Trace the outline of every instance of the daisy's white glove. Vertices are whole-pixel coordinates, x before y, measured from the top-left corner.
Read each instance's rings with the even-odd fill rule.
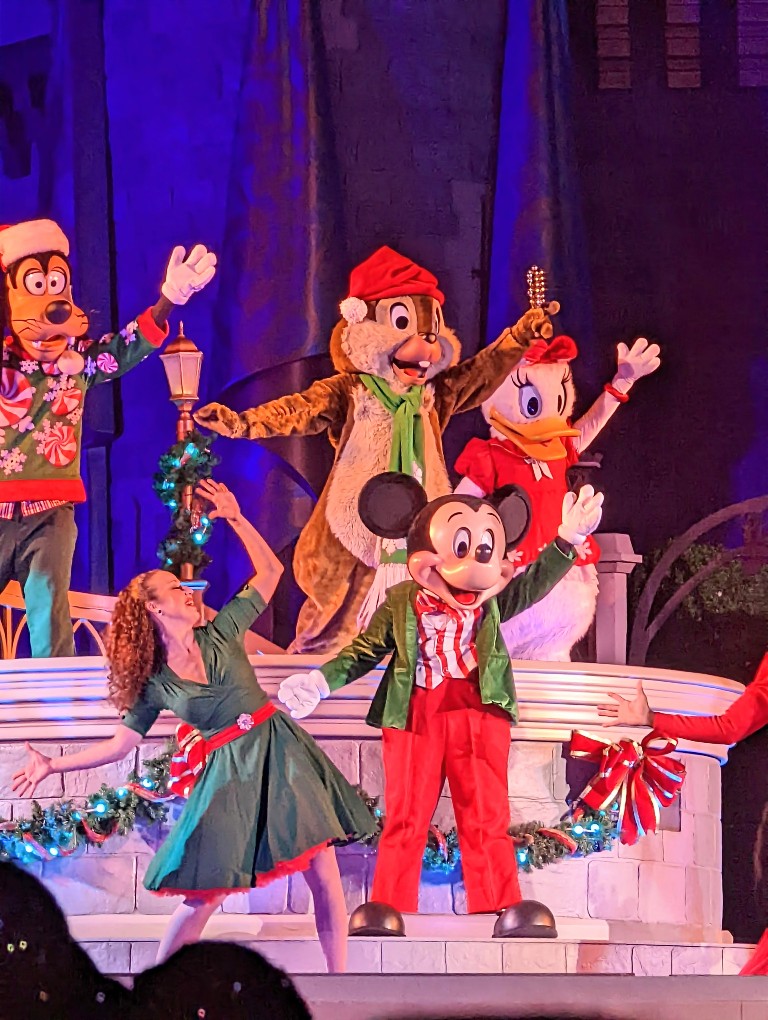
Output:
[[[558,530],[558,535],[565,541],[575,546],[581,545],[591,533],[595,531],[601,520],[604,495],[601,491],[597,494],[591,485],[585,485],[579,491],[578,495],[574,492],[567,492],[563,500],[562,515],[562,522]]]
[[[637,380],[656,371],[660,365],[660,348],[658,344],[649,344],[648,340],[641,337],[636,340],[630,349],[625,343],[619,343],[617,350],[617,371],[612,382],[613,387],[625,395]]]
[[[307,673],[294,673],[282,681],[278,690],[278,700],[288,708],[293,719],[301,719],[311,714],[321,701],[329,696],[331,692],[324,676],[320,670],[314,669]]]
[[[188,257],[184,259],[184,247],[176,246],[171,254],[166,272],[166,276],[160,291],[173,305],[184,305],[193,294],[203,289],[215,275],[217,259],[213,252],[209,252],[204,245],[198,244],[193,248]]]

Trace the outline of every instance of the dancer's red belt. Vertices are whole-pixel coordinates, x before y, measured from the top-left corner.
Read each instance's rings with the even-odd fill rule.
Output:
[[[177,748],[172,756],[169,771],[168,791],[178,796],[187,797],[204,768],[210,753],[242,736],[255,726],[265,721],[276,712],[275,708],[270,702],[254,713],[242,713],[234,724],[206,738],[197,729],[183,722],[176,729]]]

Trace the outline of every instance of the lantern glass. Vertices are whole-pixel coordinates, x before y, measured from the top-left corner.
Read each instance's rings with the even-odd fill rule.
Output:
[[[170,352],[160,356],[163,364],[171,394],[171,401],[196,401],[198,397],[199,382],[203,355],[199,350]]]

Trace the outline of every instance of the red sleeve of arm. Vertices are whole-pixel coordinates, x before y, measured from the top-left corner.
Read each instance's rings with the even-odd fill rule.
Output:
[[[466,446],[455,463],[455,470],[463,477],[467,477],[473,482],[487,495],[493,492],[497,487],[497,476],[488,440],[473,437]]]
[[[754,679],[744,692],[724,714],[716,716],[692,716],[657,713],[653,714],[653,729],[663,737],[686,739],[711,743],[732,744],[744,739],[768,724],[768,655],[766,655],[760,665]]]
[[[151,345],[159,347],[168,335],[169,329],[167,322],[163,327],[157,325],[152,316],[152,309],[148,308],[137,317],[138,326],[142,334]]]

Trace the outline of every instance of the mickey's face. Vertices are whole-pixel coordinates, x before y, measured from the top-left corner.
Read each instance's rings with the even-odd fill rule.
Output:
[[[477,608],[504,588],[512,578],[515,568],[505,557],[508,540],[501,517],[491,504],[474,500],[466,501],[459,497],[445,497],[429,507],[424,513],[434,509],[428,520],[428,538],[432,548],[417,549],[408,556],[408,569],[414,580],[453,607],[464,610]]]
[[[73,302],[71,288],[71,273],[67,260],[60,253],[49,253],[45,255],[25,257],[10,267],[5,277],[6,295],[8,306],[8,320],[12,334],[25,355],[30,359],[46,363],[55,362],[67,348],[69,338],[83,336],[88,329],[88,317]]]

